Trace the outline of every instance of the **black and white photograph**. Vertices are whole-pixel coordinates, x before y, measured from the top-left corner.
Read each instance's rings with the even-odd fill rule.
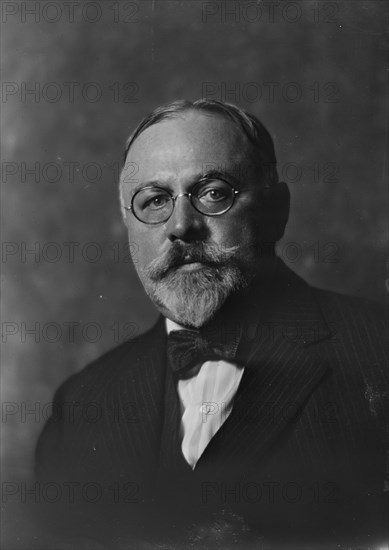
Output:
[[[389,550],[388,187],[388,1],[382,0],[4,0],[1,4],[1,283],[1,549],[12,550]]]

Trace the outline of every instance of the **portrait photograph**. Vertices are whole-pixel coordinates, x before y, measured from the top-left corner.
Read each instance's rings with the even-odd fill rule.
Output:
[[[388,1],[378,0],[6,0],[1,3],[1,242],[1,409],[1,548],[11,550],[389,550],[388,195]]]

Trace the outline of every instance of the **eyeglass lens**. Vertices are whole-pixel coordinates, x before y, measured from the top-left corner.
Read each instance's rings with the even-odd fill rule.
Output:
[[[228,183],[222,180],[208,180],[205,182],[200,182],[194,186],[191,192],[190,200],[195,209],[201,213],[207,215],[216,215],[224,212],[230,208],[234,200],[234,190]],[[174,207],[174,200],[168,191],[160,187],[147,187],[140,190],[134,195],[132,203],[135,216],[140,220],[146,223],[157,223],[165,221],[169,218],[173,211]]]

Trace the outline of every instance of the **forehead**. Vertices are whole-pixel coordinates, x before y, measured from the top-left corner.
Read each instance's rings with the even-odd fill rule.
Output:
[[[164,120],[146,129],[135,141],[131,147],[126,161],[136,163],[139,177],[143,179],[183,176],[190,176],[192,172],[205,172],[209,170],[232,170],[243,169],[252,163],[253,155],[252,146],[241,130],[230,121],[219,115],[194,112],[188,112],[171,119]]]

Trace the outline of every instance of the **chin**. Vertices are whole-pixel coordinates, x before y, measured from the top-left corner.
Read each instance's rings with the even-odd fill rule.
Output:
[[[145,289],[152,301],[163,311],[168,312],[167,316],[179,324],[188,327],[199,328],[209,322],[225,303],[229,296],[238,290],[247,286],[249,282],[237,266],[224,266],[219,268],[207,267],[201,270],[191,271],[174,270],[158,282],[145,281]]]

